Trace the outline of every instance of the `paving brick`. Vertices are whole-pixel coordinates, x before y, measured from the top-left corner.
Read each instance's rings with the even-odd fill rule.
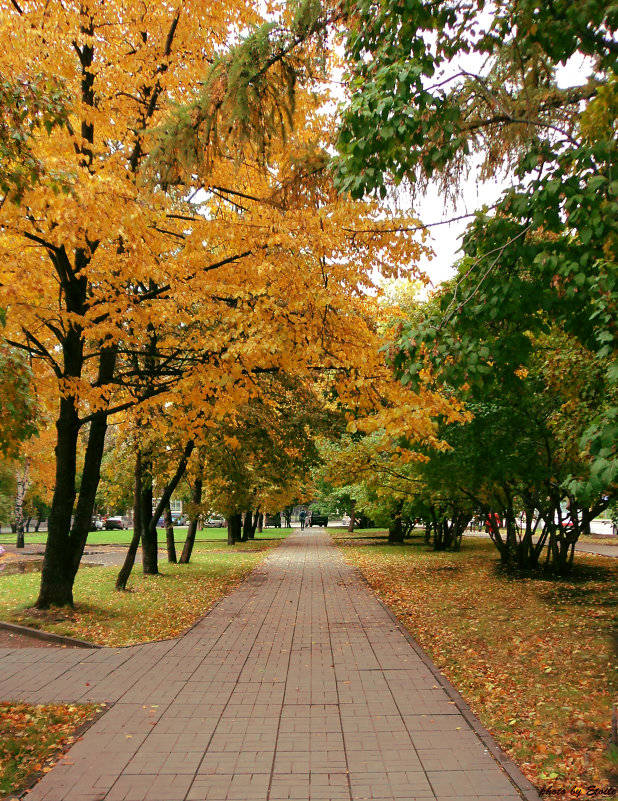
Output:
[[[29,801],[392,801],[513,801],[523,798],[460,711],[446,686],[385,608],[372,596],[356,571],[344,563],[324,532],[314,530],[288,538],[237,588],[181,639],[127,648],[80,652],[52,648],[0,650],[0,699],[45,702],[87,699],[111,704],[106,712],[28,795]]]

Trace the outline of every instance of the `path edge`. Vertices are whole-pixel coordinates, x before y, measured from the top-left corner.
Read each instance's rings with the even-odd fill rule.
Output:
[[[68,637],[45,631],[3,621],[0,621],[0,628],[9,632],[34,639],[44,640],[61,645],[91,649],[101,649],[103,646],[75,638]]]
[[[507,775],[510,780],[525,801],[541,801],[541,797],[536,788],[525,776],[513,760],[505,753],[492,735],[480,722],[460,693],[441,671],[393,611],[379,596],[357,566],[347,562],[358,574],[373,596],[383,608],[393,623],[408,642],[445,692],[454,703],[468,724]]]

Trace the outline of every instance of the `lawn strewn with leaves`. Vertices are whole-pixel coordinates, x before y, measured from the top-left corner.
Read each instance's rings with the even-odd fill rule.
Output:
[[[49,770],[59,751],[73,742],[75,730],[96,713],[98,708],[92,705],[31,705],[0,704],[0,795],[4,798],[7,794],[16,792],[25,785],[31,775]]]
[[[378,595],[388,604],[470,704],[476,714],[535,785],[585,782],[600,785],[617,781],[616,749],[609,747],[612,703],[618,699],[618,645],[614,616],[618,602],[618,561],[597,556],[578,554],[572,579],[553,581],[527,577],[509,577],[499,570],[492,543],[471,539],[464,542],[460,553],[434,553],[417,538],[401,546],[385,546],[384,540],[365,536],[353,538],[343,532],[336,532],[347,558],[359,567]]]
[[[37,597],[40,573],[5,576],[0,579],[0,616],[3,620],[89,641],[101,645],[120,646],[175,637],[187,629],[255,567],[265,551],[278,543],[277,539],[260,539],[227,548],[219,543],[201,543],[196,545],[190,565],[174,565],[160,560],[160,576],[143,576],[140,565],[136,565],[129,581],[127,592],[117,592],[114,586],[119,567],[83,568],[78,572],[74,588],[75,609],[56,609],[41,611],[31,608]]]

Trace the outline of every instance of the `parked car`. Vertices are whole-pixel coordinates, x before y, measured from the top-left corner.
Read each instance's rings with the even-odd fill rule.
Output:
[[[103,523],[99,516],[93,516],[91,520],[91,524],[90,531],[99,531],[103,529]]]
[[[171,517],[172,525],[175,526],[182,526],[186,525],[188,520],[187,516],[179,513],[173,513]],[[162,515],[157,522],[157,528],[165,528],[165,519]]]
[[[328,515],[319,514],[315,512],[312,512],[310,518],[309,526],[315,526],[328,527]]]
[[[123,530],[127,528],[125,521],[123,517],[118,515],[107,517],[104,525],[106,530]]]
[[[225,519],[222,515],[212,514],[204,521],[204,526],[207,528],[212,528],[225,527],[226,523]]]
[[[266,527],[270,526],[278,528],[281,528],[281,517],[280,513],[273,515],[266,515],[264,522],[264,524]]]

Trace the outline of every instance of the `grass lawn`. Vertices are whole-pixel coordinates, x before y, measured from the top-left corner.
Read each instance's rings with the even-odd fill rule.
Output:
[[[160,558],[160,576],[142,576],[141,565],[135,565],[127,592],[117,592],[113,587],[119,567],[97,567],[79,570],[74,587],[75,609],[39,612],[30,608],[37,596],[40,573],[9,575],[0,577],[0,619],[86,640],[102,645],[120,646],[175,637],[187,629],[255,567],[265,553],[291,532],[285,529],[267,529],[255,540],[230,547],[224,544],[227,534],[226,529],[212,529],[204,532],[210,539],[196,542],[190,565],[172,565]],[[0,797],[23,790],[38,773],[47,771],[59,755],[59,750],[71,744],[77,728],[96,713],[97,708],[90,705],[52,705],[0,704]],[[119,535],[128,542],[131,532],[98,532]]]
[[[585,543],[601,544],[609,546],[618,547],[618,536],[614,535],[597,535],[593,534],[588,536],[582,536],[578,542]]]
[[[89,533],[86,547],[100,545],[129,545],[133,534],[132,528],[127,530],[93,531]],[[206,528],[197,532],[196,541],[227,541],[227,528]],[[31,532],[25,534],[25,545],[27,549],[33,545],[44,545],[47,540],[47,532]],[[256,534],[258,540],[277,538],[281,538],[290,533],[291,529],[265,528],[261,534]],[[187,526],[176,526],[174,529],[177,548],[181,548],[187,533]],[[14,545],[16,540],[15,533],[0,533],[0,544],[7,544]],[[165,544],[165,533],[164,529],[159,529],[159,544]]]
[[[75,609],[56,609],[41,611],[31,608],[38,594],[40,572],[0,576],[0,619],[90,641],[99,645],[120,646],[175,637],[188,628],[253,569],[266,552],[290,532],[284,529],[269,530],[255,540],[230,546],[225,545],[223,534],[208,541],[196,541],[190,565],[169,565],[163,552],[159,554],[159,576],[143,576],[140,565],[136,564],[130,577],[127,592],[118,592],[113,588],[120,566],[83,568],[78,572],[74,587]],[[215,529],[208,532],[221,532],[225,530]],[[129,532],[110,532],[124,534]]]
[[[433,553],[420,537],[408,540],[404,546],[386,546],[383,539],[362,531],[352,537],[343,530],[331,530],[349,561],[358,566],[379,597],[385,601],[461,693],[475,713],[534,784],[570,788],[577,784],[604,786],[618,783],[618,750],[610,744],[612,704],[618,702],[618,638],[615,615],[618,604],[618,560],[577,553],[575,573],[569,580],[550,581],[539,578],[509,576],[500,571],[494,546],[485,540],[465,539],[460,553]]]

